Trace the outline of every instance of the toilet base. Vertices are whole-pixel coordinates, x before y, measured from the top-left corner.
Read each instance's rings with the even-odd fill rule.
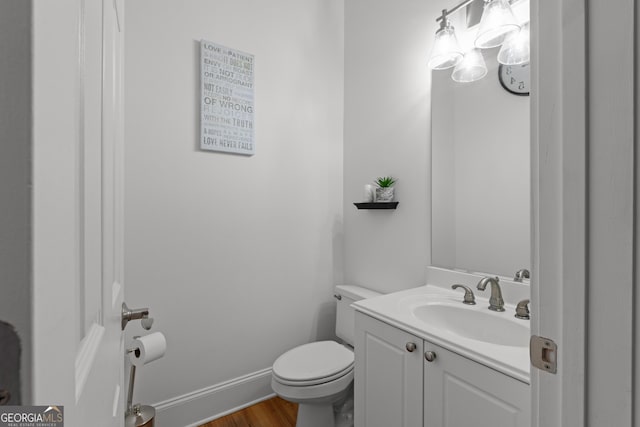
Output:
[[[297,416],[296,427],[333,427],[335,424],[333,404],[303,404],[298,405],[298,412]]]
[[[350,393],[345,401],[338,404],[334,405],[335,421],[335,427],[354,427],[354,398],[353,393]]]
[[[346,390],[323,401],[311,403],[301,402],[298,403],[298,409],[296,427],[353,427],[353,382]]]

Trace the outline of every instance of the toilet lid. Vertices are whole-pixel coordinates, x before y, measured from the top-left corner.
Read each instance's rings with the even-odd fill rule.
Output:
[[[354,362],[354,355],[352,351],[334,341],[322,341],[303,345],[290,350],[282,355],[274,362],[273,369],[274,375],[286,381],[301,382],[314,381],[336,376],[336,374],[343,374],[352,369]]]

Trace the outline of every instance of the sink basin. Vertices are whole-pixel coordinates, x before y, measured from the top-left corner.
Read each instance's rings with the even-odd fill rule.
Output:
[[[521,347],[529,347],[529,334],[528,322],[518,320],[506,313],[498,313],[490,311],[485,307],[457,305],[436,302],[420,305],[411,309],[414,317],[432,327],[441,329],[465,338],[504,346]]]

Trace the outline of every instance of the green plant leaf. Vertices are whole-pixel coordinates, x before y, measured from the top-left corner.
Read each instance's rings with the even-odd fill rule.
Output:
[[[396,179],[391,176],[387,176],[383,177],[379,177],[374,181],[376,185],[377,185],[382,188],[386,188],[391,187],[395,184],[396,180]]]

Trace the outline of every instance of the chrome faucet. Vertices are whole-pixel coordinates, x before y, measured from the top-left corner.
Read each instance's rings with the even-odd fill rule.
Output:
[[[491,295],[489,301],[489,310],[496,311],[500,312],[505,311],[504,306],[504,301],[502,297],[501,289],[499,285],[499,277],[485,277],[481,279],[477,285],[477,289],[483,291],[486,289],[487,284],[491,284]]]
[[[523,282],[523,279],[528,279],[530,278],[530,274],[529,270],[525,269],[520,269],[515,273],[514,280],[516,282]]]

